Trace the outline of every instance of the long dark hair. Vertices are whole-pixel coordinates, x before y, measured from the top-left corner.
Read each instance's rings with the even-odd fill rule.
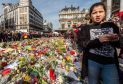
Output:
[[[106,14],[106,9],[105,5],[101,2],[97,2],[99,3],[95,3],[90,7],[89,14],[90,18],[91,17],[91,14],[94,8],[94,7],[98,6],[102,6]],[[92,20],[90,19],[90,23],[92,23]]]

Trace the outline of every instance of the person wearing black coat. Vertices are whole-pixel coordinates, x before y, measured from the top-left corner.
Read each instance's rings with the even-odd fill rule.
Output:
[[[90,9],[90,15],[91,23],[88,25],[83,26],[80,31],[81,36],[81,46],[83,49],[83,55],[82,77],[83,77],[87,76],[89,84],[100,84],[101,81],[101,84],[119,84],[119,74],[118,76],[119,67],[118,58],[116,48],[119,47],[120,47],[119,34],[119,29],[117,25],[116,25],[112,22],[105,22],[106,11],[105,7],[103,3],[99,2],[92,5]]]

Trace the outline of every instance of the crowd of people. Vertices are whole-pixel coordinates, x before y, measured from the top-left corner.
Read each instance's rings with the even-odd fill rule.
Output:
[[[39,38],[41,35],[42,34],[33,34],[30,32],[31,33],[23,32],[18,31],[20,32],[16,31],[11,31],[3,30],[5,31],[0,31],[0,42],[6,42],[15,41],[19,41],[25,39]]]

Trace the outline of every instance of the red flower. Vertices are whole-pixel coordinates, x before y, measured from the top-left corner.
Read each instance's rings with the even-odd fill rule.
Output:
[[[50,69],[50,74],[49,72],[50,76],[51,81],[52,80],[56,80],[55,74],[53,69],[51,67]]]
[[[11,69],[10,68],[6,68],[8,69],[4,69],[2,72],[2,75],[6,75],[10,73]]]
[[[38,78],[36,76],[34,79],[35,82],[38,82]]]
[[[38,56],[39,56],[43,54],[42,51],[38,51]]]
[[[70,52],[71,55],[74,55],[75,53],[74,49],[73,51],[72,49]]]
[[[74,62],[77,62],[77,59],[75,57]]]
[[[78,33],[78,29],[75,29],[74,32],[77,33]]]
[[[2,62],[1,64],[3,67],[7,65],[7,62]]]

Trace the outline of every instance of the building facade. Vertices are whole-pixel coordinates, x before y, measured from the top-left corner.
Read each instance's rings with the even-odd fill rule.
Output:
[[[3,4],[3,10],[4,10],[2,15],[0,17],[0,28],[5,30],[6,29],[16,31],[28,32],[37,31],[39,32],[43,30],[43,19],[42,15],[32,4],[31,0],[20,0],[19,3],[15,4],[7,3],[8,4]]]
[[[114,14],[118,12],[123,12],[123,0],[101,0],[101,3],[102,1],[105,5],[107,9],[107,20]]]
[[[81,11],[79,7],[73,7],[71,4],[71,7],[68,7],[64,6],[66,7],[62,9],[59,13],[59,20],[61,27],[61,29],[66,29],[71,28],[73,24],[75,24],[82,23],[84,18],[85,18],[86,15],[88,11],[85,9],[84,9]]]
[[[111,6],[108,8],[110,8],[112,13],[113,13],[120,10],[120,2],[123,0],[102,0],[100,1],[104,3],[106,7],[109,6]]]

